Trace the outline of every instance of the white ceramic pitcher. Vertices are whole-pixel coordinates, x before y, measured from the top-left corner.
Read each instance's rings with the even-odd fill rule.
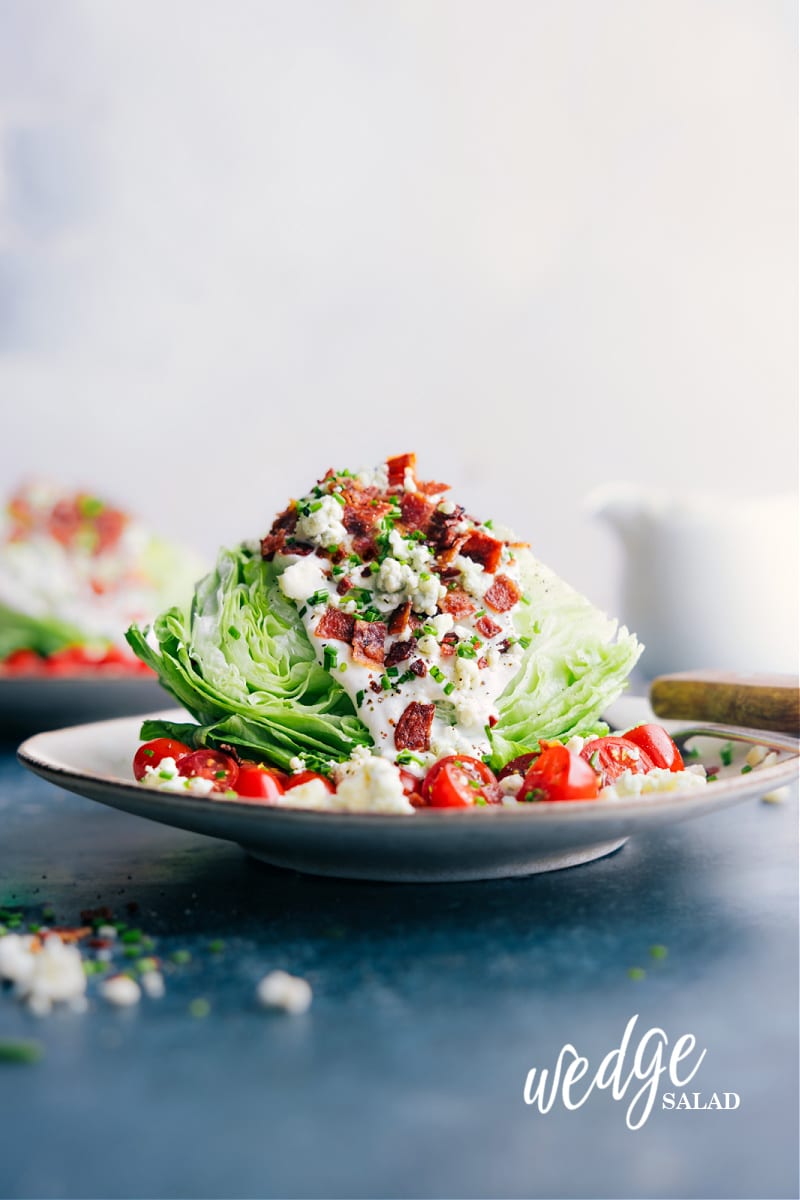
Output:
[[[754,499],[649,492],[621,483],[596,490],[588,499],[590,511],[613,528],[622,540],[624,556],[619,615],[647,646],[640,665],[646,677],[673,671],[709,668],[746,672],[798,672],[798,498],[791,495]]]

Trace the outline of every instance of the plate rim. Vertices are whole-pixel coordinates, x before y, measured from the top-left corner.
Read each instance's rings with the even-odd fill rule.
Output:
[[[365,819],[372,823],[395,824],[401,820],[407,828],[409,815],[415,818],[411,824],[422,828],[445,822],[472,821],[531,821],[587,819],[600,825],[612,816],[627,817],[697,806],[703,798],[712,799],[707,811],[714,812],[719,806],[715,798],[720,797],[733,802],[750,796],[753,786],[752,773],[721,779],[715,783],[711,794],[690,789],[615,800],[541,801],[535,804],[514,807],[498,805],[447,809],[416,809],[413,814],[360,811],[353,812],[298,808],[288,806],[255,804],[239,800],[212,800],[187,793],[147,788],[135,781],[88,771],[77,771],[59,764],[41,753],[36,744],[73,731],[85,734],[90,730],[155,718],[180,710],[170,709],[139,715],[129,715],[42,731],[27,738],[17,747],[16,756],[21,765],[56,785],[75,791],[60,781],[69,780],[88,783],[94,788],[120,789],[123,795],[135,796],[149,808],[151,802],[156,810],[165,799],[189,811],[208,812],[209,803],[224,805],[224,810],[254,817],[257,812],[264,815],[260,819],[316,820],[320,818],[352,825],[355,819]],[[800,745],[799,741],[790,757],[759,771],[758,779],[764,779],[764,794],[791,783],[800,765]],[[764,732],[764,742],[769,740],[769,730]]]

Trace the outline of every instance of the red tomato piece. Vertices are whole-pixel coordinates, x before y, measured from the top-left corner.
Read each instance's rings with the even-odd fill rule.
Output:
[[[469,807],[480,801],[486,804],[500,803],[502,798],[494,773],[481,761],[470,756],[455,755],[442,758],[430,768],[422,785],[421,796],[429,807]]]
[[[286,792],[287,791],[316,779],[320,780],[325,786],[327,790],[331,794],[335,792],[335,788],[331,781],[323,775],[309,770],[304,770],[288,777],[285,787]]]
[[[275,772],[260,764],[245,765],[240,764],[235,789],[240,798],[258,800],[267,803],[274,803],[284,793],[285,789],[279,777],[280,772]]]
[[[191,754],[191,748],[177,740],[165,737],[155,739],[141,745],[134,756],[133,763],[133,771],[136,779],[140,780],[144,778],[147,766],[156,768],[164,758],[171,757],[178,763],[186,756]]]
[[[595,772],[583,758],[560,743],[541,742],[541,751],[527,771],[517,797],[518,801],[526,802],[541,801],[563,801],[596,799],[598,795],[598,781]]]
[[[19,649],[12,652],[0,665],[7,673],[17,675],[42,674],[44,667],[44,660],[34,651],[30,649]]]
[[[181,776],[206,778],[213,781],[215,791],[225,791],[235,789],[239,773],[239,767],[232,757],[220,751],[205,749],[199,749],[188,754],[178,762],[178,772]]]
[[[599,779],[599,786],[604,787],[612,783],[626,770],[636,774],[646,773],[653,768],[653,763],[648,756],[639,746],[623,737],[610,735],[586,742],[581,752],[581,757],[596,773]]]
[[[684,770],[684,762],[678,747],[664,728],[656,724],[642,724],[623,735],[627,741],[632,742],[640,748],[650,760],[655,767],[665,769],[674,772]]]

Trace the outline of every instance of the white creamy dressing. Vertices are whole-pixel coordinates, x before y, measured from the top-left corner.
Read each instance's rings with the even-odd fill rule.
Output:
[[[483,594],[497,576],[484,571],[480,563],[457,555],[452,564],[462,572],[458,587],[469,593],[477,612],[459,619],[436,610],[445,593],[425,545],[404,539],[396,529],[390,535],[391,552],[374,572],[363,566],[349,567],[347,578],[371,597],[360,596],[358,604],[348,592],[339,595],[329,559],[314,553],[303,556],[287,553],[276,555],[282,591],[296,606],[320,664],[330,670],[350,697],[359,717],[372,735],[376,752],[394,761],[399,751],[393,738],[397,724],[411,701],[436,705],[428,752],[412,751],[418,765],[426,767],[447,754],[460,753],[481,757],[490,750],[486,729],[490,716],[496,715],[496,702],[519,667],[522,649],[516,642],[502,654],[497,646],[515,635],[513,610],[500,614],[483,604]],[[351,614],[371,603],[384,620],[407,599],[430,631],[417,638],[414,654],[393,668],[365,666],[353,661],[352,648],[346,642],[317,636],[316,630],[329,605]],[[307,522],[297,536],[330,545],[332,528],[342,509],[330,497],[330,505],[311,514],[317,519],[313,533]],[[442,637],[454,631],[462,643],[476,636],[481,642],[474,658],[442,654]],[[514,552],[505,547],[498,571],[522,588]],[[405,679],[400,686],[383,687],[405,675],[415,659],[424,662],[427,674]],[[500,630],[489,639],[476,630],[476,621],[485,613]],[[408,627],[401,635],[387,635],[386,654],[394,643],[414,636]],[[328,667],[325,647],[336,652],[336,663]],[[348,546],[347,534],[336,543]]]

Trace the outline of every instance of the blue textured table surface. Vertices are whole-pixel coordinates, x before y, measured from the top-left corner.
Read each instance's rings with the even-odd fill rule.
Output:
[[[268,1196],[797,1197],[797,795],[780,805],[750,803],[634,843],[604,861],[547,876],[479,884],[417,886],[365,884],[306,877],[256,864],[234,847],[141,821],[57,790],[22,770],[7,747],[0,758],[0,904],[18,906],[33,920],[50,903],[59,923],[77,924],[81,909],[107,904],[124,919],[128,902],[139,904],[132,921],[156,939],[155,954],[191,951],[191,963],[165,966],[167,995],[129,1010],[114,1010],[92,991],[90,1011],[35,1018],[9,993],[0,995],[0,1038],[37,1037],[46,1051],[38,1064],[0,1066],[3,1197],[251,1197]],[[574,1112],[557,1103],[546,1116],[522,1102],[528,1068],[551,1066],[567,1041],[596,1064],[616,1046],[634,1013],[641,1031],[660,1025],[672,1041],[690,1031],[708,1052],[690,1089],[740,1094],[737,1111],[665,1111],[659,1098],[647,1123],[636,1133],[625,1128],[626,1103],[600,1091]],[[255,1005],[254,985],[267,970],[281,967],[307,977],[314,989],[313,1008],[304,1016],[269,1015]],[[199,998],[211,1005],[207,1017],[191,1016],[190,1005]],[[649,953],[656,943],[669,951],[660,961]]]

